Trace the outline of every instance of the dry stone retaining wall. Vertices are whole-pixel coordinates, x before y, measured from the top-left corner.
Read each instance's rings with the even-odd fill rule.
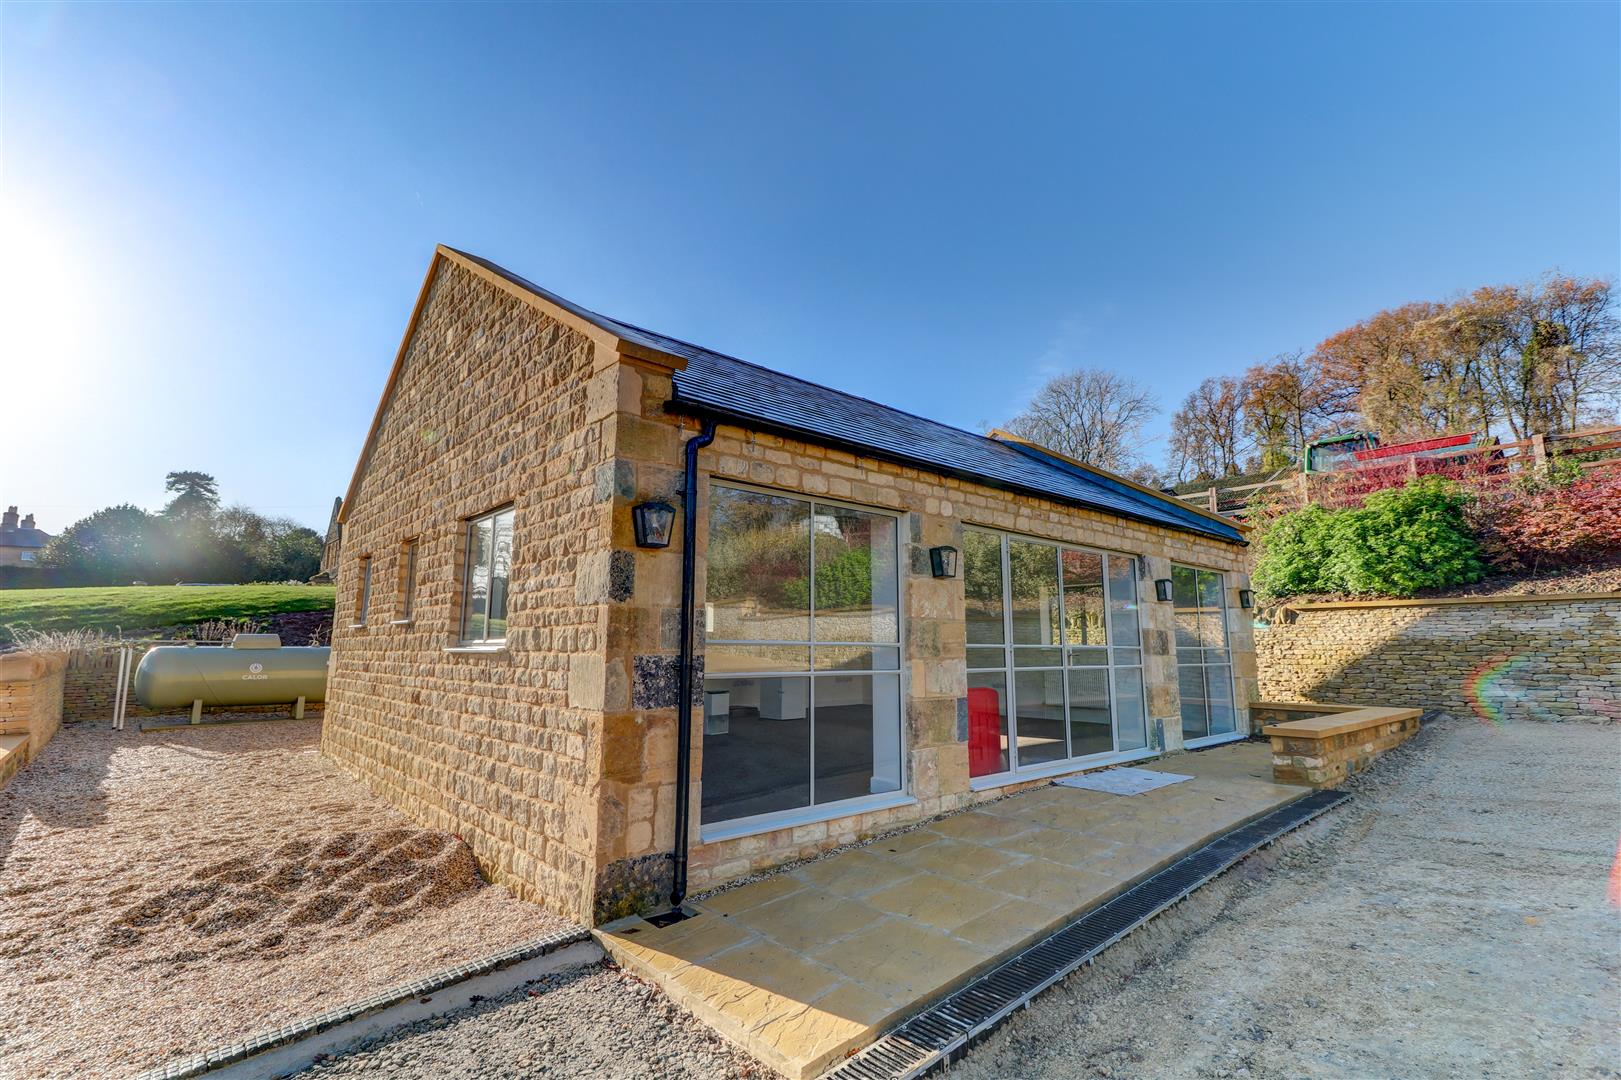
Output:
[[[1621,593],[1301,605],[1284,611],[1270,627],[1255,631],[1261,699],[1435,708],[1492,720],[1621,720]]]

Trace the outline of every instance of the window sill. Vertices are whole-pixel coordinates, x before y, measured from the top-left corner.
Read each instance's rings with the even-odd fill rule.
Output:
[[[811,807],[702,826],[700,830],[700,843],[706,844],[848,817],[871,812],[916,804],[917,800],[906,792],[895,792]]]
[[[397,626],[408,626],[414,623],[414,618],[404,618],[400,619],[391,620],[390,625]]]
[[[347,629],[351,630],[364,629],[368,628],[369,624],[362,622],[348,624]]]
[[[485,645],[468,645],[446,646],[443,651],[448,654],[461,655],[481,655],[490,656],[505,655],[509,652],[505,643]]]
[[[1236,731],[1208,736],[1186,741],[1183,748],[1187,750],[1196,750],[1244,740],[1249,737],[1246,733]]]
[[[1070,760],[1042,765],[1025,770],[990,775],[970,779],[970,791],[985,791],[1028,781],[1048,779],[1160,757],[1162,752],[1152,749],[1144,749],[1111,753],[1093,758]]]

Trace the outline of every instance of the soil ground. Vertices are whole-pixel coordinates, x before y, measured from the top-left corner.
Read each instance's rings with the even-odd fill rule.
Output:
[[[254,723],[147,734],[86,723],[69,725],[0,792],[0,1067],[5,1078],[123,1076],[294,1021],[564,927],[568,924],[483,882],[464,843],[447,833],[421,829],[319,756],[320,721],[271,720]]]
[[[949,1071],[954,1080],[1097,1077],[1134,1078],[1600,1077],[1621,1075],[1615,1020],[1621,1001],[1621,918],[1606,899],[1621,793],[1621,725],[1543,724],[1496,725],[1443,719],[1357,780],[1354,802],[1249,859],[1044,996]],[[309,1071],[314,1078],[764,1077],[767,1070],[715,1045],[711,1034],[643,984],[604,967],[440,1019],[398,1030]]]
[[[957,1080],[1021,1077],[1357,1078],[1374,1077],[1610,1077],[1621,1074],[1621,1043],[1615,1024],[1621,1002],[1621,917],[1605,897],[1616,846],[1621,776],[1621,725],[1523,723],[1498,726],[1448,719],[1432,726],[1353,785],[1354,801],[1279,847],[1251,858],[1173,915],[1132,936],[1098,969],[1067,980],[958,1064],[949,1074]]]

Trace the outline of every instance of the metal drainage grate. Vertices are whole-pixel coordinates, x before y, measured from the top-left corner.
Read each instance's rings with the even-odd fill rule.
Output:
[[[1003,1022],[1011,1013],[1159,913],[1172,906],[1252,852],[1351,798],[1347,793],[1329,790],[1314,792],[1215,839],[1003,963],[828,1072],[822,1080],[911,1080],[955,1060]]]

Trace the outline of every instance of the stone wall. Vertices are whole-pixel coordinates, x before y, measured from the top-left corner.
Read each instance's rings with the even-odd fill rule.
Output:
[[[428,826],[456,832],[468,843],[488,877],[567,917],[589,919],[597,837],[597,783],[602,753],[604,581],[590,576],[597,554],[607,550],[608,510],[592,488],[596,467],[609,458],[604,429],[613,391],[613,357],[600,372],[598,343],[443,255],[436,262],[355,492],[346,504],[323,750],[374,790]],[[507,505],[515,507],[507,647],[490,652],[458,649],[467,519]],[[418,543],[413,618],[401,621],[403,542]],[[358,626],[356,559],[372,558],[371,602],[366,625]]]
[[[1456,715],[1478,715],[1491,720],[1621,719],[1621,593],[1299,605],[1284,609],[1272,626],[1256,634],[1262,700],[1315,701],[1443,709]]]
[[[59,654],[19,653],[0,655],[0,735],[28,737],[25,760],[32,760],[59,730],[63,709],[63,687],[66,657]]]
[[[116,694],[119,651],[117,647],[74,650],[69,659],[65,678],[63,718],[65,722],[102,721],[111,723]],[[142,716],[147,712],[131,700],[127,716]],[[133,647],[136,662],[144,653],[149,643],[135,643]]]
[[[1414,708],[1341,708],[1310,710],[1260,704],[1251,713],[1257,720],[1269,713],[1282,713],[1278,718],[1266,721],[1263,730],[1271,742],[1274,782],[1323,788],[1334,787],[1367,768],[1378,757],[1418,734],[1422,710]]]

